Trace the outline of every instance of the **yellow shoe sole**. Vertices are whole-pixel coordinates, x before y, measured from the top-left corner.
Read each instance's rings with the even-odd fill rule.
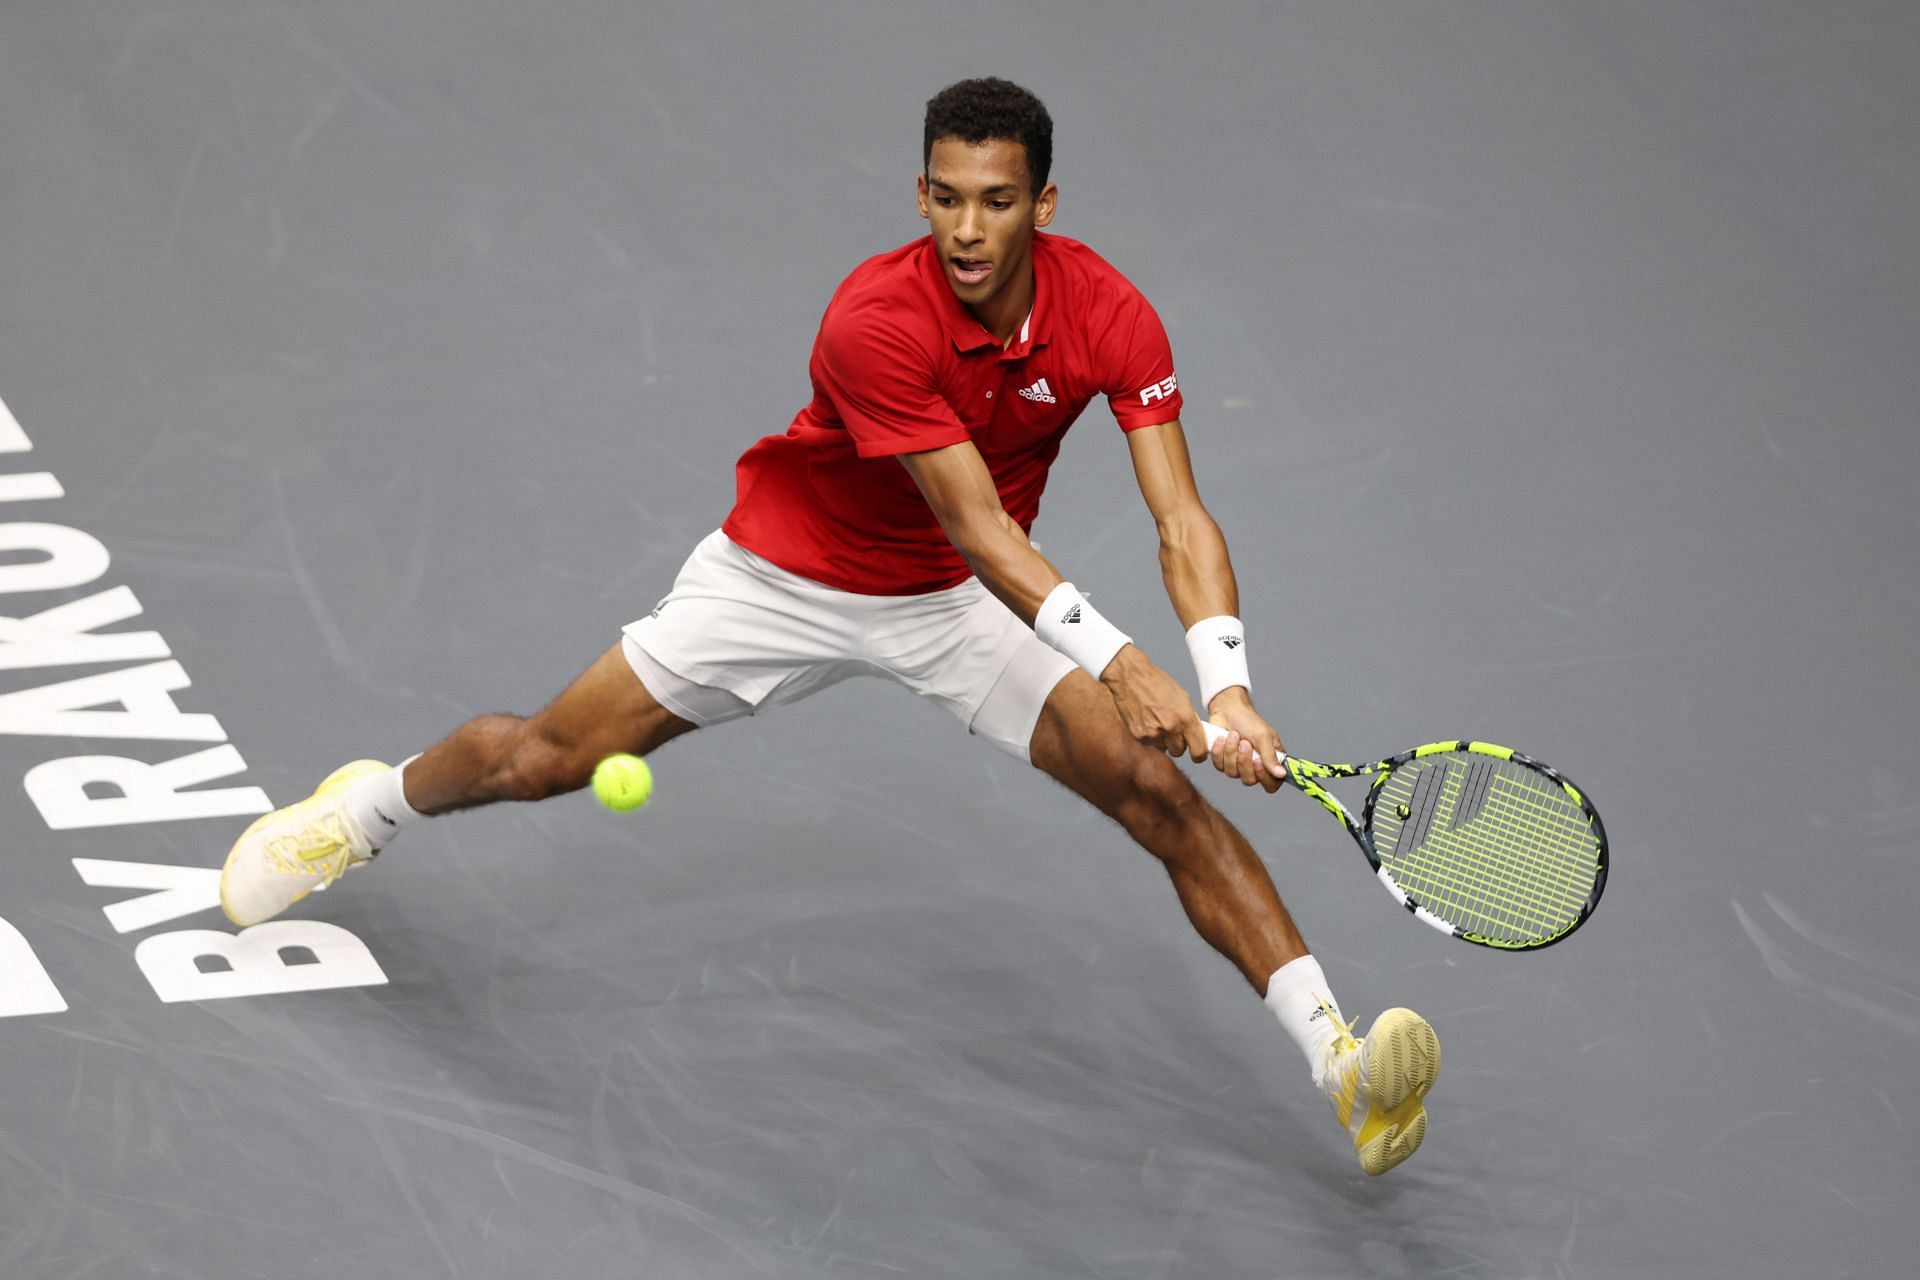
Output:
[[[1408,1009],[1391,1009],[1377,1017],[1366,1038],[1370,1111],[1354,1143],[1364,1172],[1375,1177],[1398,1165],[1414,1153],[1423,1142],[1429,1121],[1422,1102],[1436,1080],[1442,1056],[1436,1033],[1423,1017]]]

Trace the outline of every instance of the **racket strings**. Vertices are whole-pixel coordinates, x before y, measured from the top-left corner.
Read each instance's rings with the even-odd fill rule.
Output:
[[[1453,896],[1487,904],[1486,916],[1527,936],[1572,921],[1585,901],[1590,877],[1580,878],[1571,859],[1579,857],[1581,850],[1555,847],[1550,828],[1543,829],[1539,812],[1528,812],[1503,798],[1490,802],[1483,814],[1490,829],[1481,842],[1460,841],[1446,836],[1422,846],[1415,855],[1423,860],[1436,854],[1426,868],[1426,880],[1436,888],[1458,890]],[[1449,868],[1455,879],[1448,885],[1437,861],[1450,853],[1457,861],[1471,855],[1475,862]]]
[[[1389,869],[1396,880],[1438,914],[1450,915],[1455,923],[1479,933],[1523,938],[1548,933],[1576,916],[1586,896],[1563,861],[1554,861],[1564,851],[1541,839],[1529,815],[1518,812],[1510,804],[1491,805],[1484,823],[1468,838],[1442,827]]]
[[[1457,927],[1489,938],[1519,942],[1553,937],[1577,920],[1589,901],[1599,866],[1598,843],[1584,810],[1556,784],[1524,766],[1500,761],[1488,778],[1486,758],[1454,755],[1428,758],[1391,775],[1373,809],[1374,847],[1388,876],[1427,910]],[[1421,799],[1433,812],[1398,820],[1397,808],[1413,797],[1421,774],[1444,767],[1439,795]],[[1398,847],[1407,826],[1419,826],[1421,835],[1409,848]],[[1454,817],[1469,805],[1476,811],[1456,827]],[[1476,781],[1472,797],[1466,792],[1469,780]]]
[[[1467,842],[1444,835],[1422,846],[1391,871],[1408,891],[1425,900],[1430,909],[1450,914],[1456,924],[1482,934],[1516,940],[1550,935],[1576,917],[1585,897],[1560,878],[1546,873],[1552,851],[1535,840],[1492,854],[1486,842]]]

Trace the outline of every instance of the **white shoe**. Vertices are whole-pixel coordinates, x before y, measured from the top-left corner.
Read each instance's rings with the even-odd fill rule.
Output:
[[[1424,1018],[1409,1009],[1394,1008],[1379,1015],[1365,1039],[1355,1040],[1348,1027],[1327,1010],[1340,1032],[1319,1081],[1333,1104],[1337,1117],[1352,1138],[1363,1170],[1370,1175],[1380,1175],[1403,1161],[1421,1146],[1428,1125],[1423,1100],[1437,1078],[1441,1057],[1437,1035]]]
[[[273,918],[314,891],[323,889],[349,870],[370,860],[376,851],[362,828],[343,808],[344,789],[359,779],[391,767],[374,760],[359,760],[344,766],[328,776],[310,798],[259,818],[243,832],[227,857],[220,884],[222,910],[233,923],[244,928]]]

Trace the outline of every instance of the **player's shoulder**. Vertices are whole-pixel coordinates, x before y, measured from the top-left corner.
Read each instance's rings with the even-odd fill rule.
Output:
[[[1122,271],[1084,242],[1052,233],[1035,233],[1034,244],[1036,263],[1042,263],[1056,281],[1080,306],[1097,305],[1118,306],[1144,300],[1142,292]]]
[[[1074,284],[1136,294],[1140,291],[1121,270],[1083,241],[1052,233],[1035,233],[1034,248],[1037,260],[1044,260],[1064,278]]]
[[[847,275],[831,298],[822,321],[823,337],[855,337],[882,329],[895,333],[938,332],[937,316],[926,300],[926,257],[931,251],[929,237],[923,238],[864,260]]]
[[[862,261],[842,281],[829,305],[829,314],[839,311],[854,312],[895,309],[923,310],[927,270],[926,259],[931,250],[930,236],[922,238]]]

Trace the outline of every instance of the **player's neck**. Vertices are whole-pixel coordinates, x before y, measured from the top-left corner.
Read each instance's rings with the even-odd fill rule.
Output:
[[[1005,349],[1032,311],[1035,295],[1034,270],[1030,253],[1019,266],[1013,283],[982,304],[968,305],[966,309]]]

